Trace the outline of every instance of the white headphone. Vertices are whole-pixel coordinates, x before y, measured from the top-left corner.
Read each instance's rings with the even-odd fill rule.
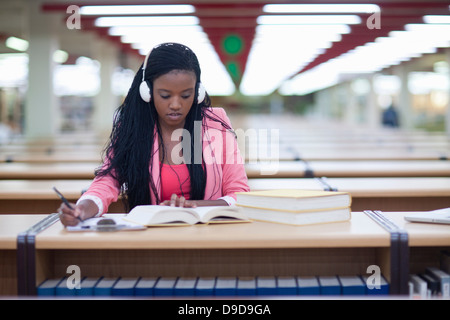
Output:
[[[149,59],[150,51],[145,58],[142,69],[142,81],[139,88],[140,95],[143,100],[148,103],[150,102],[151,98],[150,89],[147,83],[144,78],[145,78],[145,73],[148,57]],[[197,100],[199,105],[205,98],[206,94],[206,90],[201,82],[199,82],[198,95]]]

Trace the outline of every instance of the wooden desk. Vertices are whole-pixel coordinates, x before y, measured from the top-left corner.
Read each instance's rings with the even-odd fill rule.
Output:
[[[446,225],[423,223],[417,223],[409,222],[404,219],[404,216],[414,212],[383,212],[383,214],[408,233],[408,237],[410,250],[410,255],[409,264],[411,273],[423,273],[427,267],[440,267],[440,252],[444,250],[450,250],[450,225]]]
[[[292,178],[315,177],[320,177],[324,176],[329,177],[450,177],[450,161],[440,160],[346,160],[326,161],[315,160],[311,161],[282,161],[270,163],[260,163],[254,164],[250,163],[246,164],[246,170],[248,178],[256,178],[260,177],[271,178]]]
[[[17,295],[17,251],[16,253],[17,245],[17,237],[20,232],[24,231],[45,217],[47,215],[40,215],[35,214],[31,215],[0,215],[0,296],[13,296]]]
[[[249,178],[289,178],[320,177],[325,176],[330,177],[450,177],[450,161],[438,160],[415,160],[395,161],[373,160],[351,161],[283,161],[271,163],[245,164],[246,171]],[[100,163],[78,162],[46,163],[24,163],[0,163],[0,179],[6,180],[11,179],[17,179],[32,180],[37,179],[44,180],[48,179],[52,180],[67,179],[93,179],[95,170],[100,166]]]
[[[450,178],[434,177],[429,178],[422,177],[418,178],[327,178],[327,183],[338,190],[350,192],[352,196],[352,211],[358,211],[368,210],[403,211],[432,210],[450,206]],[[88,187],[92,180],[83,180],[0,180],[0,214],[15,213],[39,213],[43,214],[56,211],[61,202],[52,189],[54,185],[62,192],[69,201],[75,202]],[[252,190],[285,189],[301,189],[324,190],[324,185],[320,183],[318,179],[308,178],[259,178],[257,179],[249,179],[249,185]],[[109,212],[118,213],[123,212],[123,207],[121,201],[111,204]]]
[[[95,170],[101,165],[99,163],[79,162],[75,162],[71,163],[67,162],[57,163],[30,163],[25,162],[21,163],[0,163],[0,179],[19,179],[32,180],[37,179],[44,180],[48,179],[52,180],[65,179],[93,179]]]
[[[427,178],[423,177],[409,178],[330,178],[326,180],[328,184],[339,191],[346,191],[351,193],[352,197],[352,211],[372,210],[395,211],[406,211],[429,210],[450,207],[450,178],[436,177]],[[257,190],[280,189],[286,188],[291,189],[296,188],[300,189],[323,190],[323,186],[317,179],[275,179],[266,178],[262,179],[249,179],[249,185],[252,190]]]
[[[47,279],[66,275],[67,265],[79,265],[82,276],[121,276],[125,277],[146,276],[238,276],[347,275],[366,274],[368,265],[379,265],[382,273],[389,279],[390,275],[390,262],[389,258],[390,234],[363,213],[355,213],[350,221],[311,226],[300,227],[258,222],[222,225],[197,225],[189,227],[159,228],[151,228],[144,231],[138,231],[107,233],[68,233],[58,222],[35,237],[36,258],[36,285]]]
[[[58,188],[70,202],[76,202],[84,190],[88,188],[92,180],[78,180],[0,180],[0,214],[10,213],[31,214],[31,213],[44,214],[55,212],[60,205],[61,201],[52,189],[53,185]],[[118,202],[117,207],[122,206]],[[111,209],[114,210],[115,206],[114,204]]]
[[[100,163],[102,159],[100,154],[102,153],[93,151],[89,152],[79,152],[71,150],[73,151],[61,152],[50,153],[42,152],[29,152],[23,153],[19,152],[15,153],[1,154],[0,157],[0,163],[3,162],[36,163],[46,163],[81,162],[96,163]]]

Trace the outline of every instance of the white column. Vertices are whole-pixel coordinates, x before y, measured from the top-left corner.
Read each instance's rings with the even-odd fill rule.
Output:
[[[369,128],[379,128],[381,125],[380,109],[378,104],[377,97],[374,86],[374,81],[375,75],[372,75],[369,79],[370,85],[370,89],[367,96],[367,100],[365,108],[366,112],[366,122]]]
[[[412,129],[414,124],[413,121],[413,112],[411,104],[411,95],[408,86],[408,73],[409,75],[408,64],[403,63],[394,68],[395,75],[396,73],[400,79],[400,91],[399,95],[398,104],[399,124],[401,128],[408,130]]]
[[[450,85],[449,86],[448,89],[448,97],[449,95],[448,104],[446,109],[445,120],[446,132],[448,137],[450,137]],[[446,60],[449,66],[450,66],[450,48],[446,48],[445,53],[446,51]],[[450,70],[449,69],[448,75],[449,83],[450,84]]]
[[[94,46],[94,56],[93,58],[99,61],[101,65],[100,70],[100,79],[101,83],[100,90],[94,101],[93,125],[96,132],[101,135],[109,135],[112,127],[113,117],[115,109],[119,106],[121,102],[112,90],[112,83],[114,70],[119,66],[118,55],[118,49],[113,45],[100,39],[96,39]]]
[[[43,14],[40,10],[40,1],[32,0],[28,1],[29,11],[29,46],[28,50],[29,60],[28,88],[25,105],[25,136],[29,139],[45,139],[52,138],[57,132],[59,116],[59,111],[57,107],[57,101],[53,91],[53,80],[54,66],[53,55],[58,46],[58,42],[55,32],[56,22],[55,17],[49,14]]]
[[[349,81],[345,84],[346,88],[346,102],[344,114],[344,119],[346,123],[350,125],[354,125],[357,124],[358,120],[358,105],[357,96],[352,86],[352,83],[353,82]]]

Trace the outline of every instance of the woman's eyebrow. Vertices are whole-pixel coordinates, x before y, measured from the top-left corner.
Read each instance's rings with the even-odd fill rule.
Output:
[[[168,89],[161,88],[157,90],[159,91],[157,92],[160,92],[171,93],[172,91]],[[189,91],[193,91],[195,89],[193,88],[187,88],[187,89],[180,91],[184,93],[185,93]]]

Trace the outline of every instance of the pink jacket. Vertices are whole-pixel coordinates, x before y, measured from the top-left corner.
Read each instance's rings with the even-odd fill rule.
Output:
[[[201,126],[203,139],[202,153],[205,164],[207,177],[204,200],[214,200],[226,196],[236,199],[235,192],[245,192],[250,190],[248,184],[243,160],[240,154],[234,132],[225,129],[220,122],[213,121],[205,117]],[[115,179],[111,176],[105,176],[95,178],[90,186],[79,201],[85,198],[89,198],[95,201],[100,208],[100,214],[106,212],[110,204],[117,201],[120,191],[120,187]],[[160,170],[158,144],[158,139],[155,139],[153,147],[155,151],[153,158],[153,170],[151,173],[161,197]],[[212,113],[231,127],[230,121],[223,108],[211,108]],[[156,199],[152,196],[152,204],[156,204]]]

